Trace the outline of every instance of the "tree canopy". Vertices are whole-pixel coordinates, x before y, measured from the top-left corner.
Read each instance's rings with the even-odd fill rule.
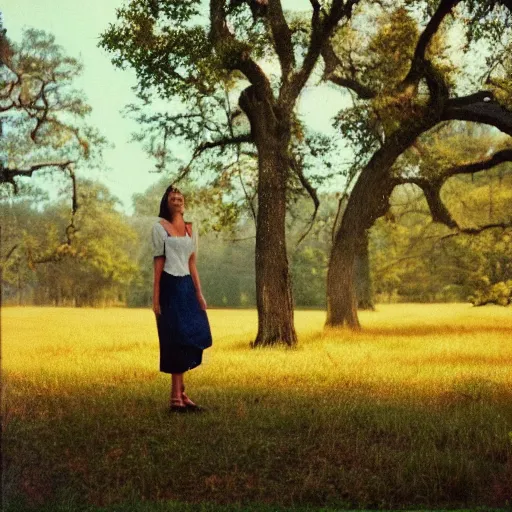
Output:
[[[17,195],[22,191],[27,179],[38,173],[59,181],[69,193],[68,221],[60,234],[61,252],[69,249],[76,231],[75,218],[78,207],[78,197],[76,172],[79,167],[92,167],[101,163],[102,153],[106,141],[95,128],[86,122],[91,110],[82,92],[74,88],[74,80],[81,74],[82,66],[78,60],[65,54],[63,48],[56,43],[54,36],[41,30],[25,29],[20,43],[9,41],[3,30],[1,39],[0,96],[0,186],[2,196]],[[10,256],[19,244],[15,243],[7,251],[6,255]],[[59,258],[58,252],[50,257]]]

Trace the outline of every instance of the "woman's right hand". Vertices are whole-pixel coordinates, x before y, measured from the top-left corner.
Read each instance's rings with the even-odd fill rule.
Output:
[[[160,316],[161,312],[160,305],[158,302],[154,302],[153,305],[153,311],[154,313],[157,317]]]

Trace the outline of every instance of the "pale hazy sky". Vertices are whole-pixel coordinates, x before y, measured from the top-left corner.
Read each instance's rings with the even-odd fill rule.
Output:
[[[101,173],[88,173],[88,175],[100,179],[122,202],[126,211],[131,212],[131,194],[143,191],[161,176],[150,172],[155,164],[143,151],[139,143],[129,141],[131,132],[136,130],[135,123],[119,114],[123,107],[135,99],[131,87],[136,84],[134,74],[130,70],[122,71],[114,68],[107,53],[97,47],[99,36],[115,18],[115,9],[124,4],[123,0],[1,0],[0,10],[3,15],[4,26],[10,39],[19,43],[24,26],[42,29],[55,35],[57,43],[64,47],[66,54],[80,58],[84,65],[83,75],[76,83],[84,92],[93,110],[90,121],[116,147],[105,152],[105,163],[111,169]],[[338,111],[344,100],[340,92],[326,86],[320,90],[306,89],[300,107],[301,114],[307,116],[308,124],[315,129],[330,130],[331,117]],[[311,10],[309,0],[283,0],[284,9]]]

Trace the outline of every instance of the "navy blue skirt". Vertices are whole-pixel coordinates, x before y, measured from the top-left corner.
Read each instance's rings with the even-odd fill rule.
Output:
[[[191,276],[174,276],[163,271],[160,282],[160,305],[161,313],[157,320],[160,351],[160,371],[167,373],[181,373],[194,368],[202,364],[202,351],[212,345],[211,333],[206,311],[202,310],[196,295],[194,284]]]

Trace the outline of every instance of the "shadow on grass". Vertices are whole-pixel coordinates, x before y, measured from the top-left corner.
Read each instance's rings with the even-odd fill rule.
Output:
[[[204,384],[195,388],[210,412],[199,415],[168,415],[162,406],[160,391],[147,382],[102,391],[98,386],[76,387],[73,394],[41,397],[26,387],[26,407],[8,420],[4,432],[6,512],[37,510],[41,512],[176,512],[232,512],[329,511],[355,509],[395,509],[422,510],[504,505],[509,501],[512,476],[512,446],[507,434],[512,430],[512,402],[485,401],[475,398],[468,402],[431,407],[411,396],[402,402],[366,394],[356,388],[306,390],[228,387],[218,390]],[[32,505],[23,508],[17,500],[24,498]]]
[[[71,503],[67,505],[49,505],[35,509],[21,503],[9,505],[3,512],[128,512],[339,512],[341,508],[317,507],[283,507],[260,504],[228,505],[223,506],[213,503],[200,503],[196,504],[171,501],[157,503],[147,502],[117,504],[106,507],[85,506]],[[455,510],[443,509],[415,509],[414,512],[506,512],[508,509],[480,507],[476,509],[459,509]],[[372,509],[356,509],[351,512],[373,512]],[[348,512],[352,509],[343,509]],[[387,509],[390,512],[394,509]]]

